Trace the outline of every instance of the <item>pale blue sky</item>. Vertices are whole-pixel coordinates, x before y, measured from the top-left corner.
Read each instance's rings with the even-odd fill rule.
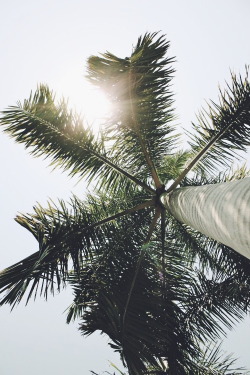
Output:
[[[128,55],[138,36],[146,32],[162,31],[171,42],[170,54],[176,56],[176,74],[173,89],[176,94],[176,113],[182,126],[188,127],[206,98],[216,99],[219,83],[223,86],[230,75],[230,68],[236,72],[244,72],[244,65],[250,63],[250,25],[249,21],[250,5],[249,0],[175,0],[133,0],[122,1],[104,0],[52,0],[48,1],[24,0],[9,0],[1,3],[0,44],[1,53],[0,64],[0,110],[29,96],[39,82],[47,83],[56,91],[72,98],[72,102],[79,108],[89,107],[88,96],[84,79],[86,57],[108,50],[123,57]],[[25,308],[23,303],[10,314],[8,306],[0,309],[0,375],[65,375],[70,373],[87,374],[90,369],[101,372],[109,369],[108,360],[114,360],[113,354],[107,347],[107,339],[100,340],[99,336],[83,339],[74,325],[66,326],[64,311],[71,301],[70,293],[66,292],[46,302],[39,300]],[[0,156],[1,170],[0,193],[1,206],[0,215],[0,265],[1,269],[36,251],[36,244],[26,231],[17,225],[13,219],[17,212],[31,212],[36,201],[44,204],[48,198],[67,198],[73,192],[81,196],[84,191],[84,181],[78,184],[57,170],[52,173],[46,161],[34,159],[19,145],[0,132]],[[249,345],[250,323],[246,319],[229,337],[224,347],[236,353],[243,365],[250,367]]]

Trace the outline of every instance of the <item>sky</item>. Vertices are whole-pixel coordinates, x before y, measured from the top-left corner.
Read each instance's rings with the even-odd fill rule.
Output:
[[[160,31],[171,43],[169,54],[176,57],[173,85],[176,101],[175,105],[178,122],[187,130],[200,108],[205,105],[205,100],[217,98],[218,86],[224,87],[230,76],[230,70],[244,74],[245,64],[250,64],[250,25],[249,21],[250,5],[248,0],[175,0],[129,0],[125,1],[101,0],[48,0],[41,1],[33,0],[1,0],[0,46],[0,111],[28,97],[31,90],[35,90],[38,83],[47,83],[57,94],[70,98],[70,104],[84,114],[102,106],[92,101],[97,95],[86,82],[86,59],[91,55],[109,51],[121,57],[128,56],[138,37],[146,32]],[[67,290],[49,299],[47,303],[41,298],[25,306],[23,302],[11,312],[9,306],[0,308],[0,375],[47,375],[76,373],[86,375],[91,370],[98,372],[111,371],[109,360],[119,365],[119,360],[108,347],[108,339],[99,335],[84,339],[77,330],[78,323],[67,325],[64,311],[71,303],[71,291]],[[75,178],[71,179],[59,170],[52,170],[48,161],[31,157],[22,145],[17,144],[0,131],[0,163],[1,167],[0,188],[0,270],[37,251],[37,244],[24,229],[18,226],[13,219],[18,212],[32,212],[32,207],[38,202],[45,205],[48,199],[56,200],[60,198],[67,200],[73,192],[83,198],[86,185]],[[246,319],[230,332],[222,348],[239,356],[239,364],[250,368],[249,344],[250,320]]]

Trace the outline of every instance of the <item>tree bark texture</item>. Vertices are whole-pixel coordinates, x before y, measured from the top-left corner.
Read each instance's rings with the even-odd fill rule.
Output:
[[[209,185],[178,188],[168,195],[163,197],[163,202],[176,219],[211,238],[232,248],[246,257],[250,259],[250,178],[245,178],[241,180]]]

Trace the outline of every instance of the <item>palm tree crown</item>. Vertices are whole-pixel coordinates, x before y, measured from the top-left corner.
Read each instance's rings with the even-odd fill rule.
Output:
[[[218,360],[218,352],[203,352],[209,340],[214,342],[224,332],[224,328],[243,318],[249,309],[250,287],[250,261],[222,242],[201,233],[176,219],[164,196],[170,199],[177,188],[223,183],[248,177],[249,173],[245,167],[229,172],[224,170],[237,155],[237,151],[245,151],[250,142],[250,87],[247,75],[245,79],[232,75],[232,82],[220,96],[218,105],[212,102],[206,111],[202,111],[193,127],[189,148],[183,152],[178,148],[179,136],[176,132],[171,85],[174,59],[166,57],[169,46],[164,37],[148,33],[138,39],[130,57],[122,59],[110,53],[90,57],[88,61],[88,78],[95,85],[105,90],[114,106],[113,112],[98,138],[83,124],[83,119],[68,109],[65,99],[58,102],[48,86],[42,85],[22,104],[9,108],[2,113],[1,122],[6,132],[28,148],[34,156],[49,156],[52,164],[63,168],[70,174],[85,178],[90,184],[91,192],[83,200],[73,196],[70,202],[48,203],[46,209],[37,204],[32,214],[17,215],[16,221],[34,235],[38,242],[38,251],[0,273],[0,291],[4,293],[0,304],[8,303],[13,306],[21,301],[25,293],[28,301],[32,295],[53,293],[55,289],[59,290],[69,283],[73,288],[74,300],[68,311],[67,322],[77,318],[81,319],[80,331],[86,336],[97,330],[109,335],[111,348],[119,352],[130,375],[149,374],[243,374],[241,370],[232,370],[230,361]]]

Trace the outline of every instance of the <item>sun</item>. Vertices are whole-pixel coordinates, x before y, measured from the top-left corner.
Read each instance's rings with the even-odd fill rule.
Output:
[[[104,92],[97,88],[89,85],[88,89],[84,90],[83,97],[83,102],[81,106],[83,111],[83,113],[91,127],[96,130],[98,130],[105,120],[112,112],[112,107],[111,103],[108,99]]]
[[[111,114],[112,110],[112,105],[105,94],[102,90],[94,86],[86,80],[69,80],[64,78],[64,80],[60,83],[59,92],[62,92],[64,97],[68,100],[69,106],[78,113],[82,115],[85,125],[91,127],[94,133],[97,134],[100,130],[105,122],[105,119]]]

